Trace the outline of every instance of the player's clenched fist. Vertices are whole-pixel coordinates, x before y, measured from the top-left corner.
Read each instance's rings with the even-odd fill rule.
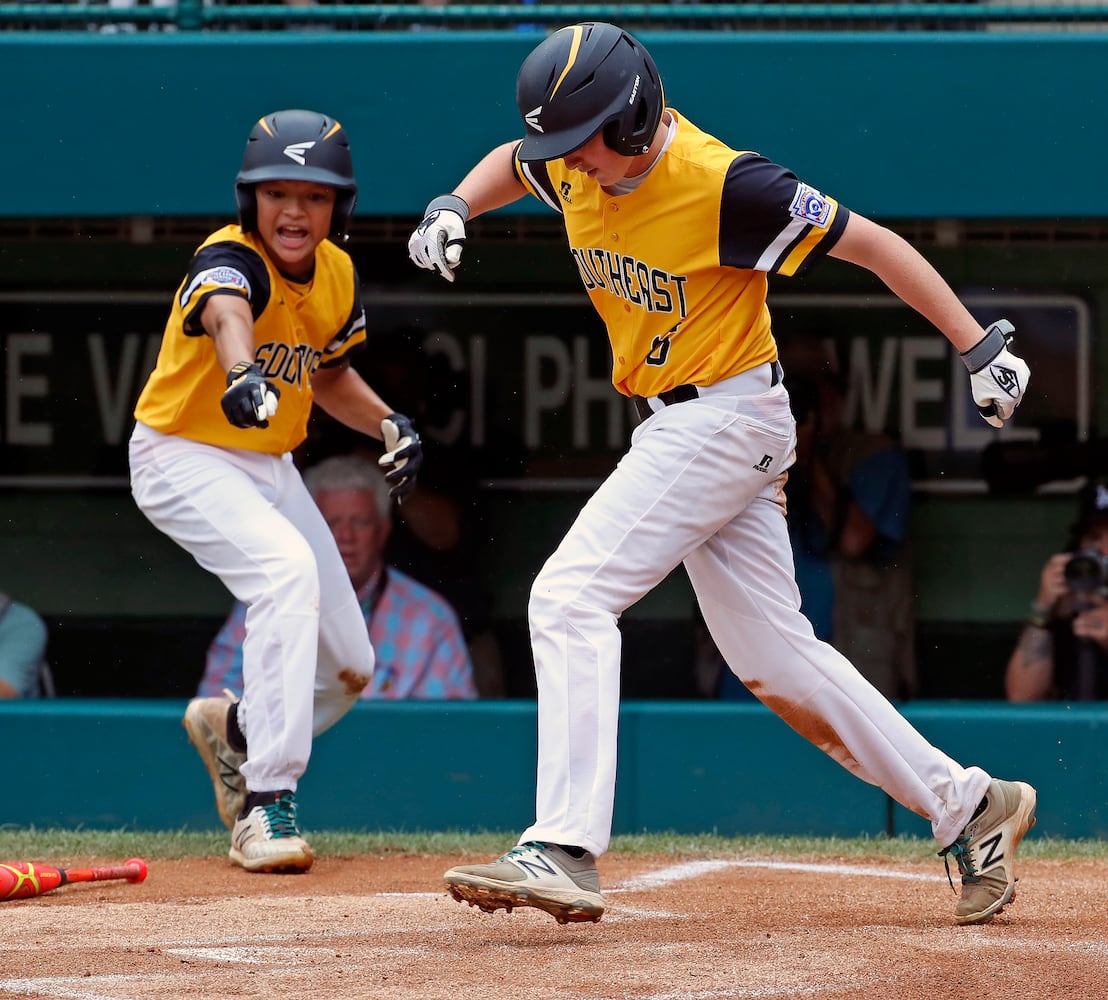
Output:
[[[408,417],[398,413],[393,413],[381,421],[381,429],[386,452],[379,460],[379,464],[385,471],[385,479],[390,487],[390,496],[398,498],[405,496],[414,489],[417,473],[422,463],[422,449],[420,439]]]
[[[427,207],[424,218],[408,240],[409,257],[421,268],[438,271],[447,281],[454,281],[453,271],[459,264],[466,237],[465,224],[469,216],[469,207],[463,199],[454,195],[444,195],[432,200]]]
[[[995,428],[1001,428],[1006,420],[1010,419],[1028,387],[1030,376],[1029,365],[1008,350],[1015,329],[1009,321],[1001,319],[988,326],[984,339],[960,355],[970,373],[971,393],[984,420]]]
[[[229,422],[234,426],[244,428],[255,427],[268,428],[268,418],[274,416],[277,410],[280,389],[265,378],[260,368],[255,364],[240,362],[234,365],[227,374],[227,387],[221,399],[222,408]]]

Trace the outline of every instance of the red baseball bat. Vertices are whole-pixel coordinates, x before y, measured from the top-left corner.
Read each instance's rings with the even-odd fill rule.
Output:
[[[146,877],[148,869],[143,859],[133,858],[121,865],[65,869],[39,863],[24,862],[10,863],[0,863],[0,901],[27,898],[44,894],[71,882],[87,882],[114,879],[124,879],[133,883],[142,882]]]

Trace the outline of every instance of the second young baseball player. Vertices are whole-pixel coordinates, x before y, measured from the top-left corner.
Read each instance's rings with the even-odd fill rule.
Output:
[[[956,861],[963,880],[954,920],[974,924],[990,919],[1013,898],[1015,850],[1034,820],[1036,792],[1029,784],[996,779],[978,767],[964,767],[931,745],[831,646],[817,639],[799,607],[781,491],[794,456],[795,427],[766,307],[767,275],[796,275],[829,254],[868,269],[944,334],[967,366],[974,399],[987,423],[1000,428],[1020,402],[1030,377],[1027,365],[1007,349],[1011,326],[1003,320],[983,330],[931,266],[903,240],[754,152],[732,149],[668,106],[653,58],[635,38],[610,23],[583,23],[560,29],[538,45],[519,69],[516,96],[526,135],[492,149],[449,194],[433,199],[408,245],[412,261],[452,282],[464,248],[466,220],[531,194],[561,214],[579,275],[610,336],[614,387],[633,399],[641,419],[628,451],[585,506],[532,585],[528,615],[539,691],[537,816],[514,849],[490,864],[452,868],[444,877],[453,896],[485,910],[534,905],[562,921],[598,920],[604,909],[595,858],[608,848],[614,799],[620,666],[619,616],[683,562],[714,640],[733,672],[786,722],[859,777],[929,820],[942,853]]]
[[[235,189],[239,221],[212,234],[198,249],[174,298],[155,369],[139,397],[129,451],[132,491],[138,507],[156,527],[179,544],[247,606],[242,699],[204,698],[190,701],[183,722],[213,780],[220,816],[232,830],[230,859],[250,871],[306,871],[314,854],[300,832],[295,805],[296,786],[308,763],[313,736],[342,718],[370,680],[375,660],[358,601],[333,536],[292,461],[291,452],[303,441],[313,401],[347,426],[386,442],[381,462],[395,497],[412,489],[421,459],[420,442],[408,418],[393,412],[348,363],[365,339],[365,318],[356,271],[349,255],[331,240],[345,240],[358,193],[346,131],[333,118],[310,110],[285,110],[261,117],[249,135]]]

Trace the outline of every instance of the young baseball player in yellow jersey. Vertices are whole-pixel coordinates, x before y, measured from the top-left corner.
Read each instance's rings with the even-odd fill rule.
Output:
[[[595,858],[608,848],[614,796],[620,664],[619,616],[683,561],[714,639],[734,674],[790,725],[859,777],[930,820],[943,854],[954,856],[964,877],[954,917],[961,924],[989,920],[1013,897],[1015,850],[1034,820],[1036,793],[1029,784],[997,780],[977,767],[964,768],[931,745],[832,647],[818,640],[800,611],[781,490],[794,456],[795,428],[766,308],[767,274],[795,275],[827,254],[867,268],[941,331],[967,363],[974,399],[988,423],[999,428],[1019,403],[1030,376],[1025,362],[1008,352],[1005,320],[983,331],[925,259],[892,232],[852,212],[760,155],[730,149],[666,105],[655,64],[638,40],[609,23],[584,23],[560,29],[537,46],[519,70],[516,96],[527,134],[490,151],[450,194],[434,199],[408,244],[412,261],[453,281],[465,241],[465,221],[531,193],[561,213],[582,281],[609,330],[616,388],[633,398],[641,418],[626,455],[588,503],[534,582],[528,607],[540,711],[537,817],[515,848],[491,864],[452,868],[444,877],[453,896],[485,909],[535,905],[563,921],[598,920],[604,909]]]
[[[175,296],[156,366],[138,400],[130,452],[132,492],[143,513],[248,605],[241,698],[196,698],[188,707],[183,722],[210,773],[221,818],[232,830],[231,860],[251,871],[305,871],[314,858],[298,827],[294,794],[309,759],[312,737],[343,717],[370,679],[375,662],[359,604],[332,534],[302,481],[289,453],[303,441],[313,400],[350,428],[385,440],[383,466],[395,497],[411,491],[422,456],[419,440],[408,418],[393,412],[348,363],[364,344],[365,322],[357,274],[349,255],[327,239],[345,240],[358,192],[347,136],[338,122],[317,112],[287,109],[261,118],[250,133],[235,188],[240,222],[215,232],[199,247]]]

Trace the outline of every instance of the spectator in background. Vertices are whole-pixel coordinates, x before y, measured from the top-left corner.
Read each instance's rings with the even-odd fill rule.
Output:
[[[1066,551],[1050,556],[1042,568],[1037,595],[1031,603],[1030,613],[1007,665],[1005,683],[1007,698],[1014,702],[1048,700],[1083,701],[1108,699],[1108,581],[1105,571],[1108,566],[1108,483],[1093,481],[1083,493],[1079,514]]]
[[[44,678],[48,676],[45,669],[45,655],[47,640],[47,629],[41,617],[29,606],[12,600],[7,594],[0,593],[0,699],[36,698],[50,692],[43,689]]]
[[[468,410],[468,387],[440,355],[429,354],[423,347],[424,332],[412,326],[367,331],[367,351],[353,364],[402,409],[420,426],[424,463],[414,489],[396,509],[385,557],[388,563],[441,594],[457,614],[468,647],[480,698],[505,697],[507,690],[502,652],[492,619],[492,597],[487,577],[480,572],[479,541],[494,534],[484,523],[479,497],[477,457],[465,442],[465,425],[458,426],[458,414]],[[317,408],[309,425],[309,439],[297,459],[306,467],[334,454],[361,454],[376,461],[378,451],[364,437],[353,435]],[[509,448],[505,435],[498,445],[502,459]]]
[[[384,552],[391,530],[392,505],[388,485],[376,463],[356,455],[331,457],[305,471],[304,481],[331,529],[363,611],[377,660],[372,678],[361,694],[362,699],[472,699],[477,697],[472,665],[455,612],[439,594],[385,563]],[[246,606],[237,602],[210,647],[198,696],[216,696],[226,688],[238,694],[242,686],[242,643],[245,633]]]
[[[910,470],[905,452],[889,435],[850,428],[843,423],[847,384],[840,374],[827,370],[786,376],[797,424],[797,462],[790,471],[786,490],[792,546],[804,614],[808,615],[819,638],[829,631],[829,640],[887,699],[909,699],[917,689],[912,567],[907,534],[911,500]]]
[[[802,612],[811,622],[815,636],[836,646],[887,699],[909,699],[917,688],[911,560],[906,533],[911,499],[909,467],[905,453],[890,436],[844,426],[845,380],[830,369],[818,348],[816,355],[796,344],[782,344],[782,359],[797,429],[796,463],[790,468],[786,488],[789,533]],[[749,699],[751,694],[725,665],[703,628],[699,629],[698,682],[701,692],[725,700]],[[715,677],[714,689],[706,685]]]

